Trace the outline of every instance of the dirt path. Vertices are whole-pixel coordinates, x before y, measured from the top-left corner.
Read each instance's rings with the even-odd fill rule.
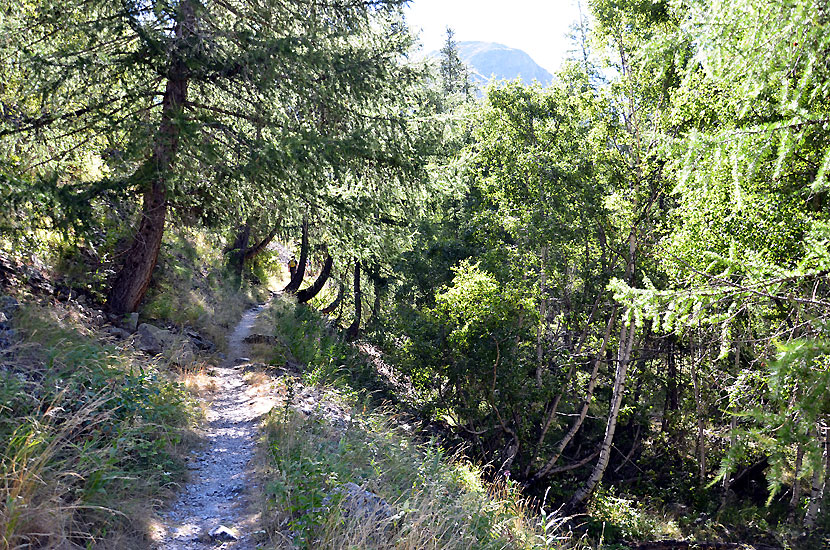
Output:
[[[252,467],[259,418],[276,404],[276,398],[258,393],[243,380],[243,366],[247,361],[245,339],[250,333],[257,316],[264,306],[258,306],[245,313],[229,339],[227,360],[214,370],[216,391],[205,399],[207,424],[205,430],[206,445],[203,450],[195,455],[189,467],[192,471],[191,480],[181,491],[177,499],[163,517],[164,531],[157,548],[161,550],[202,550],[213,549],[254,550],[256,546],[258,516],[252,503],[251,493],[256,490]],[[219,527],[226,527],[228,532],[214,533]]]

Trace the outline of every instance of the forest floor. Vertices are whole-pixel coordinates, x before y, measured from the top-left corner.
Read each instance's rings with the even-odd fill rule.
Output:
[[[227,360],[213,370],[213,392],[201,398],[206,418],[203,435],[205,442],[203,448],[192,452],[188,465],[191,475],[189,483],[183,486],[177,498],[164,515],[159,550],[197,550],[220,547],[247,550],[255,548],[258,535],[258,508],[256,494],[259,486],[254,471],[254,459],[258,427],[262,416],[277,404],[278,396],[246,382],[243,375],[247,363],[245,338],[249,336],[256,318],[263,306],[257,306],[247,311],[228,339]]]

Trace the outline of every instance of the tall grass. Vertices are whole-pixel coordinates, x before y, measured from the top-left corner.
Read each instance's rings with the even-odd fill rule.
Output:
[[[266,514],[268,530],[277,547],[336,549],[535,549],[576,547],[560,516],[552,514],[545,520],[532,512],[514,484],[506,479],[493,483],[485,482],[479,469],[457,456],[449,456],[434,444],[418,444],[396,424],[389,414],[352,409],[346,428],[333,424],[322,415],[305,416],[288,407],[272,411],[266,422],[267,451],[271,464],[270,481],[266,489]],[[338,496],[346,482],[354,482],[391,504],[395,515],[378,517],[356,513]]]
[[[131,548],[147,546],[145,522],[150,519],[154,507],[183,476],[184,467],[176,452],[193,412],[181,387],[167,379],[153,364],[140,362],[129,351],[96,339],[89,329],[73,319],[71,310],[30,305],[22,307],[14,319],[22,340],[15,348],[0,351],[0,522],[0,548]]]

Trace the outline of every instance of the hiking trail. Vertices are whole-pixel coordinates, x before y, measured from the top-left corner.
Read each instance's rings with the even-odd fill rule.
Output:
[[[247,362],[245,338],[250,335],[257,317],[265,306],[259,305],[245,312],[229,338],[227,357],[214,371],[215,391],[200,399],[205,405],[206,422],[202,432],[206,442],[202,449],[193,452],[187,468],[192,471],[190,480],[182,487],[174,502],[162,514],[163,526],[156,549],[161,550],[215,550],[219,549],[254,550],[263,533],[258,527],[259,515],[253,496],[258,488],[253,469],[253,461],[260,418],[279,402],[275,395],[261,392],[243,380],[244,367]]]

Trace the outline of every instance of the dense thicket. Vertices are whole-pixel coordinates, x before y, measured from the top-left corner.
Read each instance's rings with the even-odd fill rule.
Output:
[[[739,0],[726,2],[593,2],[593,50],[562,70],[551,88],[508,86],[490,88],[479,107],[462,107],[470,131],[440,175],[454,185],[438,214],[422,227],[414,249],[399,265],[398,330],[406,336],[397,354],[428,408],[468,439],[477,454],[532,487],[553,485],[570,504],[582,503],[600,483],[639,482],[656,475],[661,496],[718,508],[737,497],[789,503],[789,516],[813,527],[821,509],[827,476],[830,397],[827,393],[826,321],[828,313],[826,173],[830,156],[827,110],[827,6],[820,2],[773,2],[761,8]],[[749,492],[746,478],[760,473],[761,488]]]

